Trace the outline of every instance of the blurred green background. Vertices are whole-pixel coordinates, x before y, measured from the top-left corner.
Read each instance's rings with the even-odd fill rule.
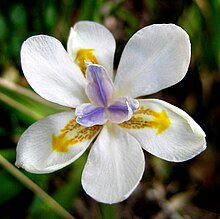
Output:
[[[117,0],[65,0],[11,1],[2,0],[0,6],[0,154],[14,165],[15,159],[15,151],[17,142],[22,132],[35,121],[60,110],[60,108],[41,99],[30,89],[22,73],[19,56],[22,42],[30,36],[37,34],[45,34],[54,36],[66,45],[70,27],[79,20],[93,20],[101,23],[108,27],[115,37],[117,42],[117,49],[115,59],[115,68],[117,66],[122,50],[128,39],[138,30],[144,26],[156,23],[175,23],[184,28],[190,36],[192,45],[192,57],[190,67],[187,75],[181,82],[152,96],[168,101],[188,112],[201,126],[207,134],[208,149],[192,160],[181,163],[172,163],[166,162],[146,153],[146,164],[147,168],[141,182],[133,194],[124,202],[113,205],[106,205],[98,203],[86,195],[81,186],[80,181],[83,166],[86,161],[87,153],[71,165],[55,173],[44,175],[34,175],[21,170],[28,177],[42,188],[76,218],[136,218],[163,219],[167,218],[180,219],[195,219],[199,218],[208,219],[220,218],[220,87],[220,0],[214,0]],[[53,208],[49,207],[47,202],[37,196],[0,164],[0,218],[6,219],[17,218],[61,218]]]

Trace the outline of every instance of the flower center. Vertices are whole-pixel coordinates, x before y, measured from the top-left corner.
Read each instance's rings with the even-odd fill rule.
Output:
[[[132,116],[134,111],[139,107],[139,102],[136,100],[128,97],[124,97],[114,98],[114,87],[113,83],[111,79],[106,72],[105,68],[99,65],[95,64],[88,64],[86,71],[86,78],[87,82],[86,89],[86,93],[91,103],[85,103],[76,108],[75,113],[77,117],[76,122],[83,126],[90,127],[96,125],[102,125],[109,121],[119,124],[126,121],[130,120]]]

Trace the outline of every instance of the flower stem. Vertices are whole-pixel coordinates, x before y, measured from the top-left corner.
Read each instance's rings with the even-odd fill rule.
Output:
[[[17,179],[35,194],[38,196],[49,206],[61,217],[67,219],[73,219],[75,218],[58,203],[50,196],[36,184],[32,181],[26,176],[16,168],[7,160],[0,154],[0,165],[1,165]]]

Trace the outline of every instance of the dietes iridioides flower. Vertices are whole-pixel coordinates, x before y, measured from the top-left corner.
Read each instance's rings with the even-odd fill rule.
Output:
[[[138,185],[145,168],[143,149],[165,160],[178,162],[188,160],[203,151],[206,147],[205,134],[196,122],[187,114],[180,109],[162,100],[150,99],[135,99],[135,98],[153,93],[179,82],[185,75],[189,66],[191,49],[188,35],[184,30],[174,24],[160,24],[148,26],[140,30],[131,37],[124,49],[115,78],[113,71],[113,60],[115,49],[115,41],[111,33],[102,25],[92,22],[84,21],[76,24],[71,30],[69,37],[66,51],[58,40],[50,36],[40,35],[31,37],[24,42],[21,49],[21,63],[24,74],[29,83],[38,94],[49,101],[72,108],[72,110],[52,115],[37,122],[28,128],[20,138],[17,148],[17,158],[16,165],[32,173],[47,173],[55,171],[64,167],[71,163],[81,156],[94,140],[87,161],[82,174],[82,184],[85,191],[96,200],[107,203],[115,203],[126,199]]]

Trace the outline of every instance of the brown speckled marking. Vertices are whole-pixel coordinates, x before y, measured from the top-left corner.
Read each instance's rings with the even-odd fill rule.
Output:
[[[145,108],[142,106],[135,111],[131,119],[121,124],[119,124],[120,127],[128,129],[139,129],[150,128],[157,129],[157,135],[161,134],[163,132],[169,127],[171,123],[169,118],[165,110],[159,111],[161,112],[156,112],[148,108]]]
[[[62,129],[60,130],[60,134],[56,136],[54,133],[52,136],[52,149],[58,152],[68,152],[68,147],[84,141],[92,139],[100,130],[102,126],[85,127],[80,125],[77,123],[75,118],[74,118]]]

